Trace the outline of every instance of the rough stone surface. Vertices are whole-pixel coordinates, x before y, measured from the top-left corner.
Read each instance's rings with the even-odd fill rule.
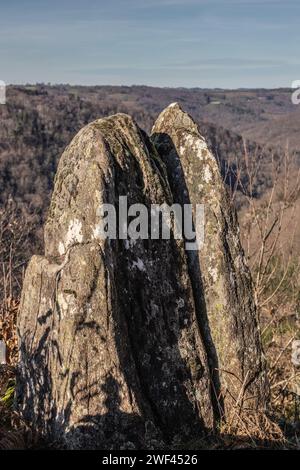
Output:
[[[214,419],[211,401],[210,382],[206,352],[199,331],[195,305],[183,241],[177,240],[137,240],[134,244],[124,240],[102,240],[98,238],[99,205],[110,202],[117,205],[120,195],[128,195],[128,204],[142,203],[149,207],[151,203],[173,202],[163,164],[149,140],[128,115],[119,114],[109,118],[96,121],[81,130],[64,152],[59,165],[50,209],[45,229],[45,256],[33,257],[27,269],[22,296],[18,328],[20,343],[20,367],[18,383],[18,405],[25,419],[48,439],[62,441],[67,448],[158,448],[161,444],[201,433],[204,427],[212,428]],[[222,350],[224,357],[232,359],[232,354]],[[242,311],[239,323],[245,318]],[[250,339],[247,344],[257,345]],[[255,364],[253,374],[260,365]]]
[[[266,383],[256,308],[254,303],[250,273],[246,265],[240,241],[238,225],[235,212],[232,208],[215,158],[208,148],[195,123],[190,116],[182,111],[178,104],[174,103],[162,112],[154,125],[151,138],[166,166],[171,189],[175,202],[182,204],[205,204],[205,237],[203,246],[198,252],[188,252],[190,275],[193,283],[194,295],[203,337],[210,360],[210,366],[213,371],[216,394],[221,390],[225,403],[229,412],[233,402],[244,398],[246,406],[263,406],[266,395]]]

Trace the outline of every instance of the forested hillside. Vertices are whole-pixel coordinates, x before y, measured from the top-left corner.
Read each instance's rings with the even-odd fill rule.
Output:
[[[208,92],[199,90],[161,89],[142,87],[75,87],[63,86],[49,87],[42,85],[22,87],[9,87],[7,105],[0,108],[1,127],[0,132],[0,200],[3,205],[9,196],[26,206],[26,210],[37,213],[42,218],[48,205],[58,160],[63,150],[78,130],[88,123],[98,118],[120,112],[130,113],[141,127],[149,131],[156,117],[164,106],[175,100],[182,104],[185,110],[193,115],[200,125],[201,130],[223,167],[223,173],[228,165],[235,168],[238,161],[242,161],[246,149],[250,157],[260,162],[260,170],[255,192],[262,193],[271,183],[270,161],[273,154],[279,161],[282,151],[277,146],[276,151],[271,149],[271,144],[255,143],[255,133],[245,140],[237,133],[226,128],[242,128],[241,123],[249,121],[256,123],[261,121],[259,109],[254,111],[251,107],[244,108],[245,97],[235,93]],[[217,97],[227,102],[221,105],[214,101]],[[231,172],[230,183],[234,182],[234,172]],[[225,108],[221,113],[220,105]],[[248,129],[247,135],[251,134]]]

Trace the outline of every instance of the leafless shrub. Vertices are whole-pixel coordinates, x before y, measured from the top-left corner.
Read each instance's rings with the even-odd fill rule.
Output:
[[[277,416],[289,422],[299,421],[299,397],[300,370],[294,367],[291,361],[291,348],[294,339],[299,337],[300,278],[299,274],[300,260],[299,230],[300,226],[300,178],[299,167],[295,163],[293,154],[286,150],[283,160],[272,159],[269,168],[272,179],[272,186],[261,196],[257,198],[256,189],[262,163],[260,156],[250,158],[245,144],[244,158],[237,162],[226,171],[225,178],[231,177],[231,197],[234,204],[238,202],[242,242],[252,275],[256,303],[260,317],[261,331],[268,367],[268,373],[271,389],[271,405]]]
[[[31,253],[31,246],[34,241],[34,237],[32,233],[33,229],[34,218],[29,218],[31,217],[10,198],[4,207],[0,209],[0,280],[2,288],[0,295],[0,338],[5,341],[7,349],[7,359],[9,364],[15,364],[17,355],[16,324],[20,294],[25,266]]]
[[[2,285],[3,287],[1,294],[2,299],[11,299],[14,295],[19,293],[21,288],[24,269],[32,251],[32,245],[35,241],[35,234],[36,230],[35,223],[35,217],[27,212],[24,206],[17,205],[13,199],[9,198],[5,205],[0,210],[0,256]]]
[[[286,150],[283,161],[272,158],[269,170],[272,176],[272,184],[269,190],[261,197],[256,196],[256,188],[262,162],[260,155],[250,159],[246,144],[243,161],[237,161],[233,169],[228,167],[224,178],[230,173],[234,180],[231,186],[231,197],[233,203],[242,198],[242,206],[239,214],[241,230],[241,235],[247,259],[252,272],[256,302],[259,309],[271,310],[276,306],[297,303],[299,294],[299,279],[298,275],[299,255],[295,249],[296,236],[299,229],[299,223],[297,209],[299,210],[300,182],[300,172],[294,163],[293,154]]]

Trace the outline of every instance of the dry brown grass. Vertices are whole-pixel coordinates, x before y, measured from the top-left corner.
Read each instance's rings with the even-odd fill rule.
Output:
[[[19,307],[19,300],[9,298],[2,301],[0,312],[0,329],[2,338],[5,342],[7,347],[7,365],[0,366],[0,450],[10,450],[25,449],[31,447],[33,443],[32,433],[29,427],[23,421],[14,409],[14,394],[15,386],[16,368],[18,357],[18,351],[16,329],[16,324]]]
[[[246,413],[234,423],[241,427],[234,432],[242,433],[242,428],[254,436],[262,431],[278,437],[280,442],[280,428],[288,440],[287,445],[299,448],[298,440],[300,424],[299,412],[300,369],[294,366],[291,359],[291,352],[293,341],[300,338],[300,243],[299,235],[300,223],[300,179],[299,170],[287,148],[283,162],[273,161],[272,176],[272,187],[259,199],[255,198],[253,188],[257,187],[257,179],[259,175],[259,167],[255,161],[250,160],[245,146],[245,157],[243,162],[236,162],[236,185],[232,193],[233,204],[237,194],[237,187],[242,187],[244,195],[242,208],[239,214],[242,240],[245,252],[252,274],[256,303],[258,308],[263,345],[268,368],[268,376],[271,392],[269,410],[273,418],[271,422]],[[243,186],[242,180],[247,181],[247,187]],[[281,425],[274,424],[274,420]],[[267,422],[272,423],[270,428]]]
[[[24,428],[18,416],[13,410],[13,393],[15,381],[15,376],[16,372],[15,367],[17,363],[17,348],[16,325],[19,304],[18,300],[6,299],[1,303],[0,316],[0,329],[2,338],[5,342],[7,347],[7,365],[0,366],[0,449],[25,449],[25,439]]]
[[[0,280],[2,289],[0,295],[0,339],[4,341],[6,345],[6,357],[7,365],[0,365],[0,449],[21,449],[25,448],[25,427],[17,414],[13,411],[16,368],[18,357],[18,349],[16,329],[17,319],[19,308],[19,300],[22,275],[20,269],[23,263],[22,258],[26,243],[27,236],[25,230],[24,222],[13,203],[9,202],[7,206],[7,210],[1,210],[0,215]]]
[[[260,448],[288,448],[291,444],[286,440],[282,431],[276,422],[270,419],[265,412],[253,411],[245,409],[241,411],[239,407],[233,407],[232,414],[232,418],[225,423],[223,423],[220,429],[221,438],[223,435],[227,441],[230,435],[232,441],[231,444],[235,447],[241,446],[255,449]]]
[[[16,327],[17,317],[19,309],[19,299],[14,299],[9,297],[4,299],[0,306],[0,329],[2,340],[5,342],[7,350],[7,363],[14,366],[17,364],[18,356],[18,347],[17,340]]]

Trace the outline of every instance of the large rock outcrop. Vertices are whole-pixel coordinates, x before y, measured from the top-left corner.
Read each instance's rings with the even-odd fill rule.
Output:
[[[81,130],[64,152],[60,162],[45,230],[45,255],[33,257],[26,271],[21,303],[18,330],[20,341],[20,367],[18,383],[18,406],[25,419],[48,440],[55,440],[70,448],[154,448],[195,437],[212,428],[221,416],[233,406],[254,408],[265,403],[266,386],[256,311],[252,295],[251,279],[243,257],[236,217],[230,205],[217,165],[194,121],[175,104],[167,108],[157,120],[150,140],[128,115],[121,114],[95,121]],[[103,239],[103,204],[111,204],[119,214],[124,210],[120,200],[126,196],[128,207],[141,203],[151,213],[152,204],[205,204],[205,242],[199,251],[187,251],[185,240],[176,239],[175,220],[170,219],[171,239],[144,236],[134,239],[120,234],[114,239]],[[135,206],[136,212],[131,213],[128,221],[141,212],[141,206]],[[117,234],[122,227],[116,218]]]
[[[99,207],[106,202],[118,206],[120,196],[128,196],[128,204],[173,204],[164,166],[149,139],[127,115],[119,114],[109,118],[96,121],[81,130],[65,151],[60,161],[45,231],[45,256],[34,256],[27,269],[23,288],[18,329],[20,340],[20,370],[18,382],[18,405],[25,419],[48,440],[58,440],[70,448],[120,448],[159,447],[161,443],[187,438],[213,426],[214,417],[207,357],[198,326],[194,297],[182,240],[103,240],[99,235]]]
[[[225,412],[229,413],[233,405],[245,403],[246,408],[264,407],[267,387],[261,347],[257,315],[253,294],[250,274],[246,264],[240,241],[238,222],[227,193],[216,159],[209,149],[196,124],[189,115],[182,111],[178,104],[174,103],[164,110],[158,118],[152,130],[152,140],[166,166],[171,189],[175,202],[182,204],[204,204],[205,221],[204,226],[204,242],[198,252],[193,251],[187,252],[190,275],[192,280],[199,322],[210,361],[210,365],[214,378],[214,386],[218,400],[225,401]]]

